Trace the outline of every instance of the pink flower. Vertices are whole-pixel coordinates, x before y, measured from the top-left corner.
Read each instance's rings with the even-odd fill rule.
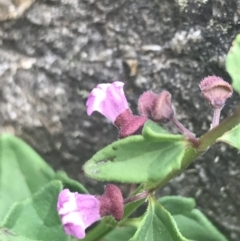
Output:
[[[98,86],[92,90],[90,94],[86,104],[87,106],[87,114],[90,115],[95,111],[99,112],[113,122],[115,121],[117,117],[127,109],[129,108],[123,89],[124,83],[119,81],[116,81],[111,84],[109,83],[96,85]]]
[[[140,132],[143,126],[147,119],[146,117],[142,116],[137,116],[133,115],[128,105],[123,89],[124,83],[122,82],[116,81],[111,84],[107,83],[108,84],[100,84],[95,88],[91,92],[88,99],[86,104],[87,106],[87,114],[90,115],[95,111],[99,112],[112,121],[119,130],[119,137],[123,138]]]
[[[85,229],[95,222],[100,219],[104,216],[110,215],[114,217],[116,221],[120,221],[122,219],[124,211],[124,203],[122,194],[120,189],[116,185],[110,184],[105,187],[105,193],[101,196],[95,196],[87,194],[80,194],[76,192],[74,193],[70,192],[68,188],[61,191],[58,198],[57,207],[58,213],[61,219],[62,224],[66,234],[74,237],[78,239],[82,239],[86,236]]]
[[[82,239],[85,237],[85,229],[95,222],[101,218],[100,213],[100,202],[94,196],[85,194],[71,193],[68,189],[64,189],[59,195],[57,205],[57,209],[60,216],[66,234],[74,236],[75,238]]]

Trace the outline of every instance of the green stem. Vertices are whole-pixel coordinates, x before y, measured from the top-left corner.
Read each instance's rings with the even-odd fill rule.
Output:
[[[195,147],[198,147],[199,143],[197,139],[194,134],[189,131],[184,125],[177,120],[175,116],[174,116],[171,121],[172,121],[173,124],[185,135],[187,135],[185,136],[189,138],[188,139],[192,142]]]
[[[226,132],[230,130],[240,123],[240,105],[239,105],[234,113],[229,117],[225,119],[216,127],[212,129],[208,132],[203,135],[199,140],[200,144],[198,148],[198,149],[202,150],[206,149],[211,145],[220,137]]]
[[[185,154],[182,161],[182,165],[180,169],[172,172],[172,173],[162,180],[161,181],[156,187],[152,188],[153,191],[159,189],[165,185],[173,178],[183,171],[186,167],[190,165],[196,158],[202,154],[207,151],[207,150],[211,145],[215,143],[215,141],[225,133],[233,128],[240,123],[240,105],[239,105],[234,113],[229,117],[224,120],[216,127],[212,129],[203,135],[198,139],[199,143],[199,145],[197,148],[193,148],[193,147],[189,145],[185,152]]]

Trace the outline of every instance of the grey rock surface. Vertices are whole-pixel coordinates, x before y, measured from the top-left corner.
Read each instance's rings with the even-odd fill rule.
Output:
[[[198,84],[203,77],[215,74],[231,81],[224,69],[224,59],[233,39],[240,30],[240,0],[178,0],[172,1],[148,0],[104,0],[100,1],[94,0],[37,0],[25,13],[26,7],[15,20],[6,20],[8,3],[13,5],[14,1],[1,0],[0,3],[6,7],[1,9],[0,28],[0,118],[1,132],[10,131],[21,137],[37,150],[55,169],[64,169],[70,176],[79,180],[93,190],[96,184],[103,184],[85,177],[81,170],[82,164],[97,151],[117,138],[117,130],[103,117],[96,113],[87,117],[85,104],[88,94],[97,83],[124,80],[126,94],[132,109],[136,112],[137,97],[145,90],[151,89],[157,92],[163,89],[171,91],[178,118],[192,131],[198,136],[206,132],[210,125],[211,110],[201,97]],[[161,191],[161,195],[168,194],[178,194],[195,197],[199,208],[207,215],[230,240],[240,241],[240,165],[238,152],[222,144],[218,144],[209,151]],[[229,115],[240,98],[233,96],[224,109],[223,116]],[[174,128],[168,127],[171,131],[176,132]],[[30,3],[25,0],[19,4]]]

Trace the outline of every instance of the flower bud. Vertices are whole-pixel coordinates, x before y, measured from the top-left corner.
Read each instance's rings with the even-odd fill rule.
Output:
[[[212,107],[217,108],[222,108],[224,105],[227,99],[232,96],[233,91],[232,86],[221,78],[216,76],[208,76],[201,81],[199,86],[201,90],[202,94],[207,101],[209,102]]]
[[[155,121],[165,122],[169,121],[173,118],[174,114],[174,111],[172,107],[171,98],[171,94],[167,91],[162,91],[155,99],[152,110],[152,119]]]
[[[130,109],[127,109],[117,117],[114,123],[115,125],[119,130],[119,137],[122,138],[135,134],[140,133],[142,128],[144,124],[147,120],[147,118],[143,116],[139,116],[133,115]]]
[[[138,102],[138,109],[140,114],[144,116],[151,117],[153,107],[155,100],[157,96],[156,94],[151,91],[146,91],[139,97]]]

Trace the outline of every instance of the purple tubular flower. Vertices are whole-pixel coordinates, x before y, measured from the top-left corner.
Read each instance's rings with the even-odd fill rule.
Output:
[[[83,239],[85,236],[85,229],[93,223],[97,221],[101,218],[100,213],[100,204],[99,200],[92,195],[85,194],[71,193],[68,189],[64,189],[59,195],[57,205],[57,209],[59,214],[61,218],[62,224],[67,235],[71,235],[78,239]]]
[[[58,198],[57,207],[58,213],[61,219],[64,230],[67,235],[71,235],[78,239],[82,239],[86,236],[85,229],[98,220],[102,217],[110,215],[113,216],[116,221],[120,221],[122,219],[124,212],[124,203],[122,194],[120,189],[116,185],[110,184],[106,186],[104,194],[100,196],[95,196],[87,194],[78,194],[77,192],[73,193],[68,190],[70,189],[65,189],[61,191]]]
[[[104,84],[100,84],[95,88],[92,90],[90,94],[86,104],[87,106],[87,114],[90,115],[95,111],[97,111],[113,122],[115,121],[117,117],[127,109],[129,108],[123,89],[124,83],[119,81],[116,81],[111,84],[108,83]]]

